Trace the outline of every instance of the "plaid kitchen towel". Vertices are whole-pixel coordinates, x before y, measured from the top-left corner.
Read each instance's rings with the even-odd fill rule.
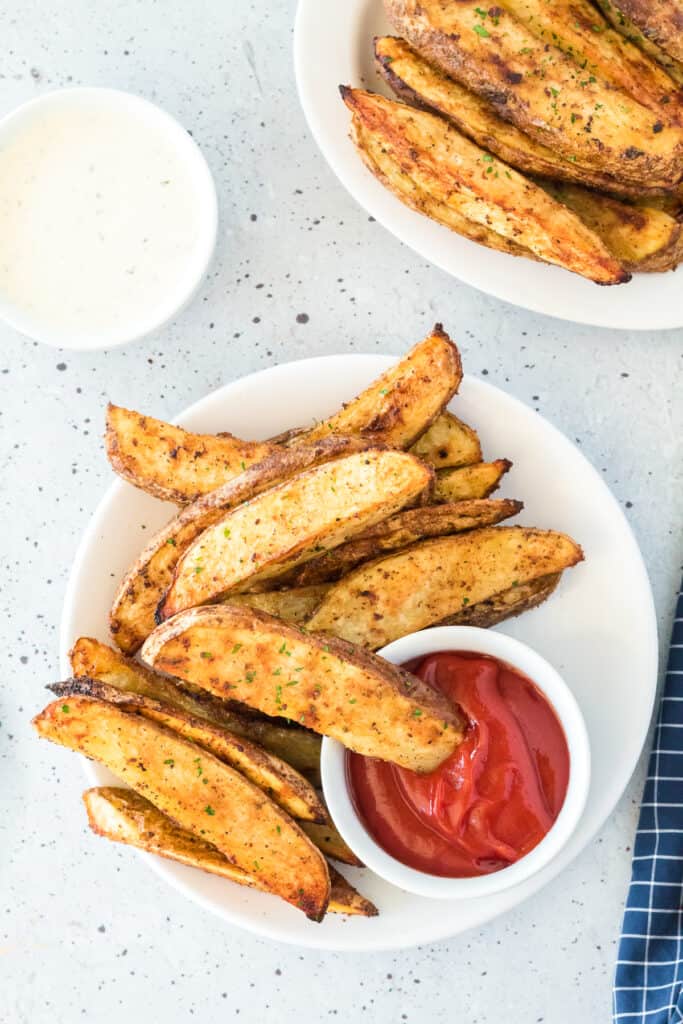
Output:
[[[614,1024],[677,1024],[683,1020],[683,645],[683,586],[678,598],[668,666],[635,841],[631,882],[626,903],[614,985]]]

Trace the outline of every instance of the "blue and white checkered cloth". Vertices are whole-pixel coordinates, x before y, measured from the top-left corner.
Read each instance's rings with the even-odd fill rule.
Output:
[[[614,1024],[679,1024],[683,1019],[683,651],[683,587],[678,598],[668,666],[635,841],[631,881],[625,910],[614,984]]]

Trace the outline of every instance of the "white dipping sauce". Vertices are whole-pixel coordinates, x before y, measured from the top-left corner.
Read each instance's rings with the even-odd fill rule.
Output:
[[[202,155],[178,124],[155,107],[126,94],[107,90],[75,89],[52,94],[24,108],[24,117],[14,115],[9,131],[0,132],[0,302],[3,314],[21,330],[44,340],[87,348],[132,339],[163,323],[190,297],[207,265],[215,238],[215,190]]]

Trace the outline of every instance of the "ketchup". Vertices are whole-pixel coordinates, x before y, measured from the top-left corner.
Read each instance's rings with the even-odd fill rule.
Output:
[[[459,705],[467,723],[463,742],[441,766],[429,774],[420,774],[374,758],[348,753],[347,770],[354,802],[367,830],[386,851],[404,864],[430,874],[448,877],[470,877],[498,871],[521,858],[541,841],[556,819],[564,802],[569,776],[569,752],[563,730],[552,706],[530,680],[496,658],[463,652],[436,653],[404,666]]]

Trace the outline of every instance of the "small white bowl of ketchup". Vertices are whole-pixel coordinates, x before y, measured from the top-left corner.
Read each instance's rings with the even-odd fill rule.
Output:
[[[518,884],[545,867],[571,838],[584,809],[590,783],[590,749],[585,723],[575,698],[559,674],[544,658],[520,641],[494,631],[470,627],[446,626],[419,631],[397,640],[378,653],[389,662],[403,666],[449,697],[459,708],[466,726],[461,744],[435,771],[424,774],[351,752],[335,740],[324,738],[321,759],[323,790],[332,817],[345,841],[364,863],[382,878],[408,891],[427,897],[455,899],[488,896]]]

